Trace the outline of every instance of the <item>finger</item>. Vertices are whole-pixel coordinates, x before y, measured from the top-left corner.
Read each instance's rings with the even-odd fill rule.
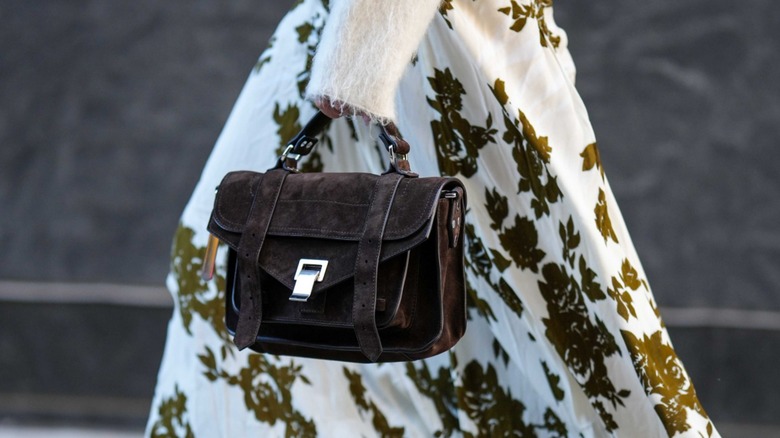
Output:
[[[329,117],[333,119],[338,118],[342,116],[342,112],[341,108],[337,108],[332,104],[330,100],[323,98],[317,98],[315,101],[315,106],[324,114]]]

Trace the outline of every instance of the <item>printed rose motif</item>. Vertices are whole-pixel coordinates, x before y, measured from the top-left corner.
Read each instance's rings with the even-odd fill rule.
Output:
[[[205,370],[202,374],[210,381],[215,382],[222,379],[226,385],[239,387],[243,392],[243,399],[247,410],[253,412],[257,420],[273,425],[280,421],[286,425],[286,437],[303,437],[316,436],[316,429],[312,420],[304,417],[302,413],[293,407],[291,389],[294,383],[298,381],[307,385],[311,384],[307,377],[302,374],[302,366],[292,361],[286,364],[271,364],[267,356],[260,354],[249,354],[247,365],[234,375],[221,368],[214,353],[209,347],[205,347],[205,352],[197,356]]]
[[[462,96],[467,94],[461,82],[453,76],[452,72],[448,67],[443,70],[434,69],[434,76],[427,79],[435,95],[433,99],[428,96],[427,101],[431,108],[440,114],[440,120],[431,120],[431,127],[437,152],[437,156],[441,172],[445,175],[455,175],[459,173],[468,178],[474,175],[478,169],[477,161],[480,149],[496,141],[494,136],[498,131],[492,127],[493,122],[492,115],[488,113],[484,126],[473,125],[460,114],[463,104]]]
[[[530,424],[524,420],[526,408],[521,402],[513,398],[511,393],[506,390],[499,382],[497,373],[493,365],[488,363],[485,369],[476,361],[472,361],[463,370],[462,386],[457,387],[458,405],[477,426],[477,434],[465,433],[466,437],[484,436],[507,437],[513,436],[526,437],[539,436],[537,430],[545,430],[552,435],[542,434],[546,436],[566,437],[566,429],[564,425],[551,409],[546,411],[543,424]]]
[[[645,387],[645,391],[648,395],[656,394],[661,396],[656,405],[655,409],[670,436],[690,430],[688,422],[688,410],[693,410],[706,418],[706,414],[698,399],[685,370],[678,358],[674,350],[665,338],[662,332],[658,331],[649,336],[645,335],[640,338],[628,331],[621,331],[628,348],[636,371]]]
[[[620,353],[614,338],[603,323],[597,317],[592,323],[584,298],[581,287],[574,278],[567,273],[566,265],[547,263],[542,269],[543,281],[539,281],[540,292],[547,303],[549,317],[543,319],[546,329],[546,335],[579,383],[610,431],[615,430],[617,426],[602,400],[608,401],[612,406],[623,405],[622,399],[627,398],[631,392],[617,389],[609,378],[605,362],[606,358]]]
[[[580,339],[580,342],[571,343],[563,350],[562,354],[563,358],[573,373],[587,381],[590,376],[593,364],[590,356],[591,350],[587,344],[586,334],[580,325],[572,325],[567,334],[571,339]]]
[[[660,375],[669,390],[677,390],[686,393],[685,389],[688,384],[687,376],[683,367],[672,348],[667,344],[661,344],[661,357],[664,357],[664,366],[660,367]]]
[[[515,110],[509,105],[509,97],[505,90],[504,80],[496,79],[490,89],[494,96],[501,106],[505,130],[502,136],[503,142],[512,147],[512,157],[515,162],[517,171],[520,177],[518,181],[518,193],[531,192],[533,196],[531,207],[534,211],[536,220],[550,213],[549,204],[558,202],[563,196],[557,182],[557,178],[550,174],[548,167],[553,149],[550,145],[547,136],[538,135],[530,120],[523,111],[517,110],[517,115],[510,114],[509,109]]]
[[[503,248],[508,252],[514,262],[520,267],[525,269],[529,269],[533,272],[538,272],[538,265],[545,256],[545,252],[538,248],[538,235],[534,223],[527,218],[516,215],[513,227],[504,229],[499,235],[499,239]]]

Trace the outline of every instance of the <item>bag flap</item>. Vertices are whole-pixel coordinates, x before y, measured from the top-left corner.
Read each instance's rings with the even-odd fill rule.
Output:
[[[315,284],[313,291],[318,292],[353,276],[358,243],[361,236],[375,184],[380,175],[364,173],[309,173],[305,174],[289,174],[286,178],[277,202],[258,263],[263,270],[291,289],[294,285],[294,273],[300,258],[329,260],[325,281]],[[400,183],[387,220],[380,259],[381,263],[425,241],[430,232],[441,191],[463,186],[456,178],[433,177],[429,178],[404,178]],[[264,174],[248,171],[239,171],[227,174],[218,189],[208,230],[233,249],[237,249],[254,197],[263,181]]]
[[[268,235],[354,241],[360,240],[363,230],[363,224],[368,210],[376,180],[382,176],[366,173],[309,173],[288,175],[285,181],[271,220]],[[432,217],[441,191],[451,186],[462,186],[455,178],[432,177],[428,178],[404,178],[400,183],[390,213],[385,231],[384,240],[399,240],[407,238],[422,228]],[[233,248],[237,246],[255,195],[265,174],[248,171],[238,171],[226,174],[218,189],[209,230]]]

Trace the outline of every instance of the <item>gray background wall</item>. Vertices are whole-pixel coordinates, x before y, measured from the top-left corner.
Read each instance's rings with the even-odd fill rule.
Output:
[[[0,355],[0,421],[100,422],[138,428],[148,407],[170,301],[161,289],[167,269],[171,234],[201,168],[251,67],[290,1],[106,1],[4,0],[0,6]],[[748,427],[780,426],[780,378],[774,368],[780,346],[780,177],[777,173],[780,145],[780,3],[769,0],[724,1],[682,0],[588,2],[560,0],[556,3],[556,21],[569,32],[571,50],[578,67],[578,85],[595,127],[605,168],[676,346],[696,384],[700,397],[717,424],[745,433]],[[34,336],[41,327],[51,336]]]

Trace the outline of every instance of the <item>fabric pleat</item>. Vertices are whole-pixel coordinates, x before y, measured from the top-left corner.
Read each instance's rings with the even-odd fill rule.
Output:
[[[304,97],[312,58],[328,16],[327,4],[319,0],[303,0],[283,19],[244,87],[184,212],[173,242],[171,270],[167,283],[175,301],[146,436],[234,437],[239,436],[397,436],[654,437],[719,436],[696,397],[695,390],[673,348],[600,161],[597,142],[574,82],[575,69],[566,47],[568,37],[553,21],[551,0],[445,0],[424,37],[414,60],[407,67],[395,98],[398,127],[412,146],[411,165],[420,175],[451,175],[462,179],[469,195],[465,246],[470,319],[466,335],[451,351],[420,362],[364,365],[237,352],[224,326],[225,247],[218,252],[217,280],[206,283],[198,277],[207,239],[206,226],[217,186],[226,172],[243,169],[264,171],[273,165],[283,146],[317,110]],[[340,118],[331,123],[315,152],[303,164],[304,171],[384,171],[388,159],[375,140],[376,131],[359,120]]]

